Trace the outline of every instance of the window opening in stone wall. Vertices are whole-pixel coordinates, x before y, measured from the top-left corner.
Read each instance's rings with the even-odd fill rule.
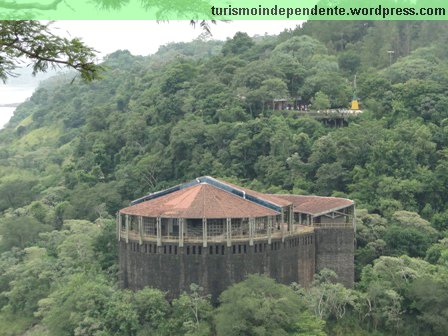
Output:
[[[225,249],[224,245],[221,245],[221,255],[224,255],[225,251]]]

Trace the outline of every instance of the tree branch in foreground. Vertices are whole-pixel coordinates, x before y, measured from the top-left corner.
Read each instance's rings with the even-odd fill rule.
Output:
[[[92,80],[97,78],[102,68],[94,63],[96,51],[86,46],[78,39],[69,39],[57,36],[52,33],[49,28],[49,24],[45,25],[37,21],[0,21],[0,78],[4,81],[10,76],[14,75],[14,69],[19,67],[18,63],[23,59],[28,59],[33,69],[33,74],[47,71],[49,67],[56,68],[59,66],[65,66],[77,70],[85,80]]]

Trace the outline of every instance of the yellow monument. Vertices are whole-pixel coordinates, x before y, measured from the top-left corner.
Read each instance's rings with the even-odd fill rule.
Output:
[[[353,87],[354,85],[354,91],[352,100],[350,109],[353,110],[359,110],[359,102],[356,93],[356,74],[354,77]]]

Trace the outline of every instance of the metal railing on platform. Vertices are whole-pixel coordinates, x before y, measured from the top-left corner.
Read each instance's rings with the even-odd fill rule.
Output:
[[[295,116],[300,117],[307,116],[318,119],[333,118],[344,118],[353,117],[358,115],[363,112],[360,110],[336,109],[330,109],[326,110],[310,110],[306,111],[294,110],[277,110],[274,112],[284,115]]]
[[[283,237],[287,237],[293,235],[297,235],[309,233],[314,230],[312,226],[307,226],[294,224],[291,231],[288,231],[288,225],[284,224],[282,233],[281,227],[274,227],[270,233],[266,230],[262,232],[255,232],[252,237],[247,233],[242,234],[240,233],[232,233],[230,239],[232,241],[249,241],[250,239],[257,240],[279,239]],[[158,238],[157,235],[150,235],[143,233],[143,235],[136,231],[130,230],[127,235],[126,230],[121,230],[120,235],[121,239],[126,239],[126,237],[131,240],[136,241],[145,241],[156,242]],[[196,234],[198,235],[186,235],[182,238],[184,242],[193,243],[201,243],[205,240],[202,235]],[[207,236],[207,242],[214,243],[223,243],[227,241],[227,235],[224,233],[220,235]],[[164,235],[160,237],[162,242],[179,243],[179,237],[177,233],[176,235]]]
[[[314,228],[315,227],[324,228],[349,228],[353,227],[353,224],[351,223],[313,223]]]

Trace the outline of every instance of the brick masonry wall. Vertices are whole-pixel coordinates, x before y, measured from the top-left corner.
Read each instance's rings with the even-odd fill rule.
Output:
[[[354,241],[355,237],[353,228],[315,228],[316,242],[316,273],[325,268],[333,270],[337,273],[339,281],[347,287],[353,287],[354,283]]]
[[[254,246],[249,246],[248,242],[235,244],[228,248],[225,244],[211,244],[206,247],[196,244],[186,244],[182,249],[175,245],[164,245],[157,248],[154,243],[139,245],[137,241],[119,242],[119,248],[120,278],[123,286],[134,290],[149,286],[168,291],[168,297],[173,298],[189,288],[191,283],[196,283],[203,287],[207,293],[211,294],[215,303],[220,293],[232,284],[244,280],[247,275],[255,273],[268,275],[280,282],[288,285],[293,282],[297,282],[304,286],[311,284],[315,269],[315,240],[314,233],[287,238],[283,244],[280,240],[272,240],[271,246],[265,241],[256,241]]]

